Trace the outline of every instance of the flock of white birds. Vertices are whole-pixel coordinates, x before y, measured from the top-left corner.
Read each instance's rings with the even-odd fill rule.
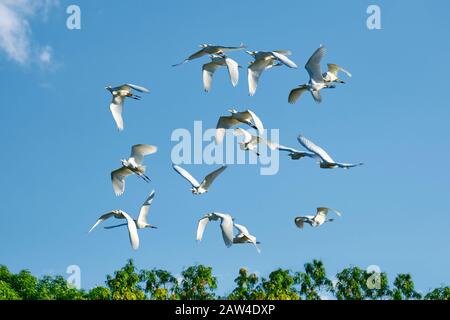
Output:
[[[328,169],[339,168],[348,169],[363,164],[359,163],[354,164],[337,162],[322,148],[300,134],[297,138],[299,143],[305,150],[299,150],[281,145],[268,140],[263,137],[265,129],[262,120],[251,110],[240,111],[229,109],[230,115],[220,117],[217,123],[215,139],[216,144],[222,144],[226,131],[233,129],[233,134],[243,138],[239,144],[241,149],[255,153],[259,156],[258,148],[260,144],[265,144],[269,149],[287,152],[291,159],[296,160],[306,157],[316,160],[321,168]],[[288,97],[288,103],[295,103],[305,91],[309,91],[316,102],[320,103],[322,99],[320,91],[325,88],[335,88],[337,83],[346,83],[339,78],[340,71],[350,77],[351,73],[336,64],[329,63],[327,72],[322,72],[321,63],[326,51],[322,44],[312,55],[306,63],[305,68],[309,75],[309,82],[291,90]],[[202,66],[204,91],[211,91],[214,72],[221,66],[227,66],[232,86],[237,86],[239,78],[239,68],[243,68],[235,61],[224,53],[240,50],[247,48],[242,44],[237,47],[230,47],[202,44],[200,50],[190,56],[180,63],[172,66],[178,66],[195,59],[208,55],[211,61]],[[130,158],[121,160],[122,166],[111,172],[111,179],[114,192],[117,196],[121,196],[125,191],[125,181],[127,176],[136,175],[148,183],[152,180],[145,174],[147,168],[143,163],[144,157],[157,152],[157,147],[146,144],[132,145]],[[256,237],[250,233],[246,227],[234,222],[235,218],[228,214],[213,212],[205,215],[198,222],[196,240],[201,241],[207,224],[211,221],[220,221],[220,226],[224,242],[227,247],[237,244],[253,244],[259,253],[260,251]],[[275,66],[286,66],[290,68],[297,68],[296,64],[287,57],[292,53],[287,50],[276,50],[272,51],[245,51],[255,59],[247,67],[249,95],[253,96],[256,92],[258,82],[262,72]],[[106,229],[127,226],[131,245],[134,250],[138,250],[139,242],[138,229],[151,228],[157,228],[148,223],[148,217],[149,209],[156,192],[152,191],[141,207],[138,218],[133,220],[129,214],[121,210],[114,210],[100,216],[89,232],[102,222],[112,217],[119,219],[126,219],[126,223],[104,228]],[[124,122],[122,116],[125,97],[141,101],[141,97],[133,92],[150,93],[146,87],[130,84],[125,84],[115,87],[105,87],[112,95],[110,110],[119,131],[124,130]],[[196,179],[185,169],[177,165],[173,165],[174,170],[191,184],[191,192],[195,195],[200,195],[208,192],[213,182],[228,167],[224,165],[210,173],[200,182]],[[335,220],[327,217],[330,210],[338,216],[342,216],[340,212],[330,208],[318,207],[315,215],[300,216],[295,218],[295,225],[302,230],[305,223],[314,228]],[[256,135],[252,135],[247,129],[255,129]],[[241,127],[246,126],[247,130]]]

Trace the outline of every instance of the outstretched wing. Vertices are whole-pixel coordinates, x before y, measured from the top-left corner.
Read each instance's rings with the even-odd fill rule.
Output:
[[[250,110],[248,110],[245,112],[242,113],[248,113],[249,117],[250,115],[250,120],[254,123],[256,128],[257,128],[258,132],[259,135],[263,135],[264,131],[264,127],[262,122],[258,116],[252,111]]]
[[[248,68],[248,77],[249,95],[252,96],[255,94],[259,79],[264,70],[270,65],[271,61],[268,59],[258,59],[253,62],[253,64],[252,62]]]
[[[306,69],[311,79],[315,81],[316,82],[323,82],[323,78],[321,66],[320,64],[322,59],[325,54],[326,50],[324,46],[320,46],[313,54],[309,59],[305,66]]]
[[[198,221],[198,224],[196,238],[197,241],[201,241],[203,236],[203,234],[207,224],[209,223],[210,219],[209,215],[206,215]]]
[[[311,141],[302,135],[299,135],[297,139],[301,145],[311,152],[312,152],[317,155],[324,161],[330,163],[334,163],[334,160],[320,147],[316,145]]]
[[[123,106],[124,99],[120,96],[115,96],[117,97],[113,97],[113,99],[110,105],[110,110],[115,121],[117,127],[120,132],[124,129],[124,124],[122,116]]]
[[[247,131],[241,128],[236,128],[235,130],[234,128],[233,134],[236,136],[243,136],[244,138],[243,142],[246,143],[252,142],[251,141],[253,136]]]
[[[99,217],[99,218],[96,222],[91,228],[88,232],[89,234],[97,225],[113,216],[115,213],[112,211],[107,213]]]
[[[233,243],[233,237],[234,239],[233,232],[233,221],[231,216],[227,214],[214,213],[221,219],[221,225],[220,225],[224,242],[227,247],[230,247]]]
[[[148,219],[147,219],[149,211],[150,206],[153,201],[155,195],[155,191],[153,190],[150,194],[149,196],[143,204],[140,210],[140,212],[137,221],[141,224],[146,224],[148,223]]]
[[[300,97],[304,92],[308,90],[307,88],[308,87],[304,85],[290,91],[288,98],[288,102],[291,104],[294,104]]]
[[[211,63],[204,64],[202,68],[203,81],[204,91],[209,92],[211,88],[212,84],[212,79],[215,71],[221,66],[214,62],[209,62]]]
[[[122,214],[125,218],[127,221],[128,230],[129,234],[130,243],[133,249],[136,250],[138,249],[139,245],[139,239],[137,231],[136,223],[134,221],[126,212],[122,212]]]
[[[215,139],[216,144],[221,144],[225,135],[225,131],[235,125],[240,124],[239,120],[236,119],[230,116],[223,116],[219,118],[216,128],[216,132]]]
[[[239,66],[237,62],[230,58],[226,57],[225,60],[230,78],[231,82],[234,88],[238,84],[239,74]]]
[[[146,144],[137,144],[132,146],[131,154],[130,157],[134,158],[135,162],[140,165],[143,161],[144,156],[157,152],[157,147]]]
[[[238,224],[235,223],[234,226],[240,233],[247,236],[251,234],[249,232],[248,230],[245,226]]]
[[[191,55],[187,58],[181,62],[176,64],[172,65],[173,67],[181,65],[191,60],[199,58],[207,54],[208,54],[205,49],[206,48],[203,48]]]
[[[132,84],[127,84],[122,87],[127,87],[135,90],[141,92],[148,93],[150,92],[149,89],[145,88],[145,87]]]
[[[177,165],[173,165],[174,170],[177,172],[188,181],[190,182],[192,186],[197,188],[198,186],[199,188],[200,184],[188,171]]]
[[[111,179],[114,191],[117,197],[123,194],[125,189],[125,178],[129,175],[133,174],[133,172],[127,168],[126,167],[122,167],[118,169],[111,172]]]
[[[328,71],[336,76],[337,76],[339,71],[343,72],[344,73],[349,77],[352,77],[351,73],[343,68],[336,64],[329,63],[327,64],[328,70]]]
[[[205,178],[202,183],[202,187],[206,189],[208,189],[216,178],[228,167],[224,165],[225,166],[223,166],[208,174]]]
[[[298,228],[303,229],[305,220],[303,217],[296,217],[295,219],[295,223]]]
[[[288,58],[287,57],[287,56],[283,54],[278,51],[272,51],[272,54],[280,61],[287,66],[291,68],[296,68],[298,67],[293,61]]]

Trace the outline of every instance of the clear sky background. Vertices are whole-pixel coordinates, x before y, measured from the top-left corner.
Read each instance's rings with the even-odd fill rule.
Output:
[[[164,268],[178,275],[182,268],[198,263],[212,266],[223,294],[230,290],[241,266],[265,276],[278,267],[302,271],[304,262],[322,258],[330,276],[345,267],[377,265],[392,278],[399,272],[410,272],[421,292],[450,282],[449,230],[450,212],[446,201],[449,195],[450,167],[446,160],[450,157],[449,110],[448,97],[450,4],[446,1],[279,1],[99,1],[35,1],[31,7],[24,1],[0,0],[0,26],[0,137],[3,162],[0,209],[0,262],[15,272],[25,268],[36,274],[65,274],[67,265],[80,265],[84,289],[103,284],[106,277],[132,257],[140,268]],[[171,169],[172,130],[179,128],[192,129],[194,120],[204,120],[204,127],[214,127],[219,116],[230,107],[255,110],[267,128],[280,128],[281,143],[298,148],[296,137],[301,132],[326,149],[337,161],[366,163],[351,170],[322,170],[311,160],[294,161],[282,154],[278,175],[261,176],[257,165],[230,165],[208,194],[197,197],[190,194],[188,184]],[[225,70],[218,70],[210,94],[202,90],[201,65],[209,60],[205,57],[177,68],[170,67],[197,50],[201,42],[234,46],[242,42],[253,50],[289,49],[300,69],[275,68],[262,75],[256,95],[249,98],[245,69],[241,70],[239,86],[232,88]],[[286,103],[289,90],[308,80],[303,65],[321,43],[329,49],[323,62],[339,63],[354,74],[344,86],[323,92],[323,103],[317,106],[308,94],[293,106]],[[135,217],[152,187],[157,191],[149,219],[158,230],[140,230],[141,247],[135,253],[131,250],[126,229],[88,231],[99,215],[113,209],[123,209]],[[262,242],[260,255],[250,244],[225,248],[217,223],[208,226],[202,243],[195,243],[197,219],[211,211],[230,213]],[[128,178],[124,197],[114,196],[109,173],[120,165],[119,159],[129,156],[130,146],[137,143],[157,144],[159,152],[146,158],[151,185],[135,177]],[[129,82],[149,87],[151,91],[141,102],[127,101],[125,107],[125,131],[118,134],[109,110],[110,95],[103,87]],[[317,206],[330,206],[343,212],[342,218],[318,228],[296,229],[293,220],[296,215],[314,213]],[[72,3],[81,6],[82,30],[66,29],[66,7]],[[373,3],[381,7],[382,30],[368,30],[366,8]],[[217,166],[187,165],[187,169],[199,178]],[[245,67],[251,59],[243,50],[230,55]],[[14,17],[29,24],[14,25]]]

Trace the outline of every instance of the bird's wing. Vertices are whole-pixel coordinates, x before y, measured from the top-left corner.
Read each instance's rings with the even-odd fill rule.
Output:
[[[199,58],[207,54],[205,48],[203,48],[191,55],[187,58],[181,62],[173,65],[171,66],[178,66],[183,64],[189,61],[194,59]]]
[[[292,153],[300,153],[302,152],[293,148],[288,147],[281,145],[277,145],[277,149],[281,151],[286,151]]]
[[[303,93],[308,90],[307,89],[306,86],[301,86],[298,88],[296,88],[290,91],[288,98],[288,102],[291,104],[293,104],[298,100],[302,93]]]
[[[122,116],[123,106],[123,101],[124,101],[123,97],[117,96],[118,97],[114,97],[112,102],[110,105],[110,110],[115,121],[117,126],[118,130],[121,131],[124,129],[124,124]]]
[[[273,52],[277,53],[281,54],[285,56],[291,55],[293,53],[289,50],[276,50],[272,51],[273,54]]]
[[[131,153],[130,157],[134,158],[135,162],[140,165],[143,161],[144,156],[157,152],[157,147],[155,146],[150,145],[146,144],[137,144],[132,146]]]
[[[271,60],[269,59],[258,59],[253,62],[253,64],[252,62],[248,68],[248,77],[249,95],[252,96],[255,94],[259,79],[263,71],[271,64]]]
[[[216,178],[228,167],[224,165],[225,166],[223,166],[208,174],[205,178],[202,183],[203,188],[208,189]]]
[[[150,91],[150,90],[142,86],[140,86],[132,84],[128,84],[124,85],[135,90],[141,92],[149,93]]]
[[[127,224],[129,233],[129,237],[131,245],[134,250],[137,250],[139,246],[139,239],[137,231],[136,223],[135,222],[126,212],[122,212],[122,214],[125,218],[127,220]]]
[[[122,167],[118,169],[111,172],[111,179],[114,191],[117,197],[123,194],[125,189],[125,177],[134,173],[126,167]]]
[[[186,170],[179,166],[175,165],[173,165],[174,170],[180,174],[183,177],[190,182],[192,186],[197,188],[198,187],[200,186],[200,183]]]
[[[278,148],[278,144],[275,143],[262,137],[259,136],[255,138],[257,138],[257,142],[260,143],[264,143],[272,150],[277,150]]]
[[[311,91],[311,94],[315,102],[320,103],[322,102],[322,98],[320,92],[321,91]]]
[[[91,228],[88,232],[89,234],[97,225],[106,220],[115,214],[115,213],[111,211],[111,212],[106,213],[99,217],[99,218],[96,222]]]
[[[259,135],[263,135],[264,131],[264,127],[262,122],[258,116],[252,111],[250,110],[248,110],[245,112],[242,113],[246,113],[250,116],[250,120],[254,122],[256,129],[257,127],[258,133]]]
[[[302,135],[299,135],[297,139],[298,139],[299,143],[308,150],[314,153],[320,157],[323,160],[330,163],[334,163],[334,161],[328,154],[327,152],[320,147],[316,145],[311,141]]]
[[[352,77],[351,73],[345,69],[336,64],[329,63],[327,64],[328,70],[328,71],[336,76],[337,76],[338,72],[341,71],[347,75],[348,77]]]
[[[223,239],[227,247],[230,247],[233,243],[233,237],[234,239],[233,232],[233,221],[230,215],[226,215],[222,214],[220,216],[222,221],[220,226],[221,228]]]
[[[323,77],[320,63],[326,51],[325,47],[322,46],[317,49],[309,59],[305,66],[306,69],[311,79],[312,79],[317,82],[323,82]]]
[[[242,234],[247,236],[251,234],[249,232],[248,230],[245,226],[238,224],[234,224],[234,227]]]
[[[316,214],[314,218],[314,220],[320,224],[324,223],[326,221],[327,215],[329,211],[329,209],[325,207],[318,207],[317,210]]]
[[[242,43],[241,43],[239,47],[230,47],[222,46],[218,46],[216,47],[222,51],[222,52],[229,51],[234,51],[241,50],[247,47]]]
[[[210,220],[209,215],[206,215],[198,221],[198,224],[196,238],[197,241],[201,241],[203,236],[203,234],[207,224],[208,224]]]
[[[338,167],[342,168],[347,169],[363,165],[363,163],[350,164],[346,163],[342,163],[336,162],[338,163],[335,163]]]
[[[328,211],[332,211],[336,213],[336,215],[340,217],[341,215],[342,217],[342,213],[332,208],[320,207],[316,209],[319,211],[319,210],[324,211],[325,209],[328,213]]]
[[[295,219],[295,223],[298,228],[303,229],[304,225],[304,221],[303,217],[296,217]]]
[[[147,219],[148,215],[150,206],[153,200],[155,195],[155,191],[153,190],[148,197],[141,207],[139,215],[137,221],[138,219],[138,223],[145,224],[149,223],[147,221]]]
[[[230,116],[223,116],[219,118],[216,128],[216,133],[215,138],[216,144],[221,144],[225,135],[225,130],[228,129],[237,124],[241,122],[238,120]]]
[[[233,134],[236,136],[243,136],[244,138],[244,143],[249,143],[252,139],[253,136],[247,131],[243,129],[239,128],[237,128],[233,130]]]
[[[287,66],[291,68],[297,68],[298,66],[291,60],[285,55],[280,53],[276,51],[273,51],[272,54],[280,61]]]
[[[234,88],[238,83],[239,75],[239,65],[237,62],[230,58],[226,57],[225,60],[230,78],[231,82]]]
[[[211,88],[212,84],[212,80],[214,72],[220,67],[220,65],[214,62],[210,62],[203,65],[202,70],[203,79],[204,91],[209,92]]]

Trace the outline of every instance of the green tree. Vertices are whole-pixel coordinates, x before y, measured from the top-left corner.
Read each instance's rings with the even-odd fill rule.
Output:
[[[85,299],[85,294],[83,290],[79,290],[70,286],[65,279],[61,276],[56,276],[54,277],[50,276],[43,276],[38,282],[36,287],[37,295],[37,299],[46,300],[81,300]]]
[[[336,275],[337,281],[334,291],[335,295],[338,300],[360,300],[364,299],[364,291],[363,286],[365,286],[364,279],[364,270],[357,267],[350,267],[343,270]]]
[[[427,300],[450,300],[450,287],[448,286],[444,286],[435,289],[425,295],[424,299]]]
[[[111,291],[107,288],[100,286],[98,286],[93,288],[88,292],[87,297],[88,300],[111,300]]]
[[[139,285],[141,279],[138,274],[136,268],[132,259],[130,259],[123,268],[119,270],[114,272],[114,276],[108,275],[106,282],[109,289],[111,293],[111,298],[114,300],[141,300],[145,299],[145,294]]]
[[[321,300],[321,292],[331,292],[333,289],[333,285],[331,280],[327,278],[325,268],[322,262],[314,259],[312,263],[306,263],[304,266],[306,272],[297,272],[295,276],[296,282],[300,284],[300,294],[307,300]]]
[[[217,279],[212,273],[212,268],[201,265],[197,265],[186,268],[182,272],[182,279],[180,285],[177,290],[177,294],[180,299],[187,300],[210,300],[215,298],[215,292],[214,292],[217,288]]]
[[[238,277],[234,281],[236,284],[236,288],[232,292],[226,299],[233,300],[253,300],[259,298],[259,293],[256,289],[259,280],[256,274],[253,273],[249,275],[247,270],[244,268],[240,268]]]
[[[300,298],[295,287],[296,283],[297,285],[296,279],[289,270],[277,269],[269,274],[269,279],[262,279],[260,286],[264,294],[259,297],[270,300],[299,300]]]
[[[141,280],[145,282],[145,292],[150,295],[150,299],[157,300],[167,300],[171,299],[173,300],[177,298],[176,294],[178,287],[178,282],[176,278],[169,272],[165,270],[157,269],[153,269],[149,271],[147,270],[141,270],[140,276]]]
[[[21,298],[19,294],[11,288],[11,287],[6,281],[0,280],[0,300],[21,300]]]
[[[392,296],[391,296],[393,300],[402,300],[421,299],[421,295],[415,291],[415,287],[414,283],[410,274],[398,274],[394,281],[394,288],[392,292]]]

